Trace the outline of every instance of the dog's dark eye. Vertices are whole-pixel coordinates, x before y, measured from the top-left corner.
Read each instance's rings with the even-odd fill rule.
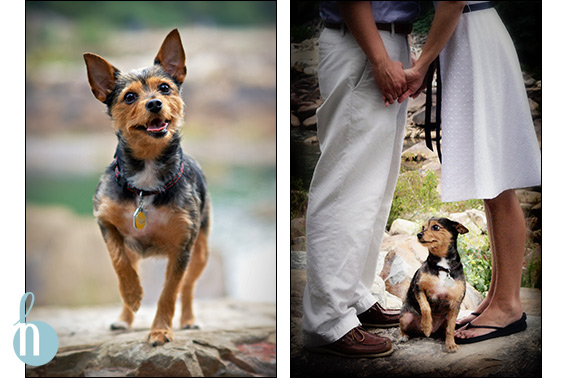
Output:
[[[163,94],[170,94],[170,88],[168,84],[163,83],[158,86],[158,90]]]
[[[127,104],[131,104],[136,101],[138,97],[136,93],[130,92],[128,92],[124,97],[124,102]]]
[[[433,225],[432,228],[433,231],[439,231],[440,229],[441,228],[437,225]]]

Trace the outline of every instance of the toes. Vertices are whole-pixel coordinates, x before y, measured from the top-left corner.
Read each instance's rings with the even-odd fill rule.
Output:
[[[458,351],[458,346],[454,343],[450,343],[446,344],[446,351],[449,353],[454,353]]]
[[[151,331],[148,337],[148,343],[152,345],[153,347],[162,345],[173,340],[173,335],[170,331],[164,330],[157,330],[155,331]]]

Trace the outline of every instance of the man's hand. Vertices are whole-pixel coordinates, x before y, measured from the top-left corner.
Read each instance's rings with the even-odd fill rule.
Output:
[[[349,30],[371,63],[374,77],[377,84],[383,95],[382,99],[387,106],[394,103],[398,97],[406,91],[405,80],[402,63],[391,60],[385,47],[375,23],[370,2],[364,1],[339,1],[338,6],[342,16]]]
[[[388,58],[383,60],[381,63],[372,66],[374,78],[383,96],[382,98],[386,106],[393,104],[407,89],[406,82],[406,76],[404,72],[402,62],[393,61]]]

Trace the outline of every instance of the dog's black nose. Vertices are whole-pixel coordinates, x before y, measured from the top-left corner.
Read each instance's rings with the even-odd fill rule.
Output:
[[[421,232],[417,234],[417,238],[419,239],[423,239],[422,238],[424,234]]]
[[[162,109],[162,102],[158,99],[152,99],[146,103],[146,109],[150,111],[150,112],[157,113]]]

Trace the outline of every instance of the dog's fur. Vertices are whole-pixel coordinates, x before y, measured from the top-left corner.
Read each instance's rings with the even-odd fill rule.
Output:
[[[427,337],[439,330],[445,330],[445,343],[447,352],[455,352],[458,348],[454,339],[454,334],[457,316],[463,299],[465,295],[466,283],[463,268],[457,248],[457,235],[467,233],[468,229],[459,223],[445,218],[432,218],[423,227],[421,232],[417,235],[418,241],[428,248],[429,252],[428,258],[415,273],[409,287],[404,304],[401,311],[400,328],[403,339],[407,339],[409,335],[423,334]]]
[[[151,67],[128,73],[123,73],[100,56],[90,53],[84,53],[90,87],[95,97],[106,105],[118,138],[115,160],[106,170],[97,186],[94,198],[94,212],[118,278],[123,307],[119,320],[111,325],[112,329],[128,329],[141,303],[143,293],[137,268],[139,258],[154,256],[164,256],[168,258],[165,281],[149,336],[147,341],[154,346],[163,344],[173,339],[172,320],[177,295],[181,290],[181,328],[195,328],[192,305],[195,282],[204,269],[208,256],[207,240],[210,227],[211,207],[204,176],[198,164],[181,151],[179,131],[184,117],[184,105],[179,92],[186,75],[185,56],[179,33],[176,28],[167,35]],[[143,200],[143,211],[147,216],[145,226],[138,230],[133,224],[133,215],[141,206]]]

